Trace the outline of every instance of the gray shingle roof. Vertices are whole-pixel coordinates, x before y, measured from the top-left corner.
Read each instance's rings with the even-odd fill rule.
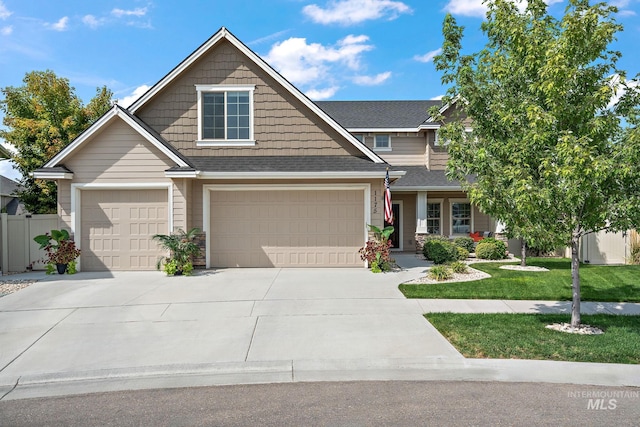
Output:
[[[417,128],[430,117],[428,110],[434,106],[441,106],[443,102],[434,100],[418,100],[416,101],[316,101],[317,105],[341,125],[347,129],[362,128],[368,129],[383,128]]]
[[[197,170],[215,172],[334,172],[353,171],[372,172],[383,171],[389,166],[385,163],[375,163],[368,159],[354,156],[219,156],[214,157],[188,157],[189,162],[194,165]]]
[[[391,189],[398,188],[418,187],[425,188],[436,187],[446,189],[448,188],[453,189],[460,189],[460,183],[456,181],[449,181],[446,176],[444,170],[430,170],[423,166],[394,166],[393,168],[397,170],[402,170],[406,171],[406,174],[391,184]],[[469,177],[470,181],[473,182],[473,178]]]

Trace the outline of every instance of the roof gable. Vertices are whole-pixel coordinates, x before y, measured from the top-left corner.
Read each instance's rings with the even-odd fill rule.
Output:
[[[237,49],[299,102],[301,103],[330,127],[332,131],[337,133],[360,153],[375,163],[384,163],[384,160],[352,135],[329,115],[277,72],[261,58],[223,27],[207,41],[197,49],[148,91],[132,104],[129,109],[134,115],[151,102],[155,97],[183,74],[202,57],[224,41],[228,42]]]
[[[44,165],[42,169],[49,168],[53,168],[59,166],[77,150],[94,136],[105,126],[118,117],[173,161],[180,167],[192,167],[191,163],[151,128],[144,123],[144,122],[116,104],[97,121],[75,139],[66,147]]]

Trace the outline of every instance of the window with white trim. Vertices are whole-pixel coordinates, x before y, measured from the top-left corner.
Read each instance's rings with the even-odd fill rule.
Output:
[[[386,134],[378,134],[380,135],[375,135],[374,140],[374,149],[377,150],[391,150],[391,143],[390,136]]]
[[[469,234],[472,230],[472,213],[471,204],[468,202],[451,202],[451,234]]]
[[[435,129],[434,146],[437,147],[445,147],[449,145],[450,141],[449,139],[443,139],[443,138],[439,136],[439,131]]]
[[[253,92],[256,86],[231,86],[209,85],[196,85],[198,96],[198,145],[254,145],[253,128]]]
[[[364,135],[365,134],[353,134],[354,137],[359,141],[363,143],[365,142]]]
[[[441,225],[441,203],[427,203],[427,233],[432,234],[442,234]]]

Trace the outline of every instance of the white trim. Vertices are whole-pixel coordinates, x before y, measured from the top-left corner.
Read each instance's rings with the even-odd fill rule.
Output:
[[[95,134],[104,126],[116,117],[119,117],[141,136],[162,152],[179,166],[184,167],[190,166],[185,162],[165,145],[161,143],[120,108],[116,104],[114,107],[106,113],[97,121],[71,143],[45,164],[43,167],[53,167],[57,166],[62,162],[81,145]]]
[[[200,171],[191,170],[189,171],[165,171],[165,177],[172,178],[198,178]]]
[[[341,178],[348,179],[358,178],[362,179],[371,178],[383,178],[387,175],[385,171],[373,172],[341,171],[336,172],[201,172],[197,175],[199,179],[281,179],[289,178],[308,179],[337,179]],[[390,178],[399,178],[405,175],[407,171],[389,171]]]
[[[397,187],[391,186],[392,192],[396,192],[400,191],[404,192],[423,191],[462,191],[462,186],[401,186]]]
[[[348,131],[352,133],[418,133],[421,127],[414,128],[347,128]]]
[[[460,95],[456,95],[451,101],[441,107],[438,114],[442,114],[451,107],[460,99]],[[427,119],[425,123],[434,123],[434,119],[433,116],[432,116]]]
[[[47,179],[51,180],[62,179],[73,179],[73,172],[55,172],[43,171],[39,172],[35,171],[29,174],[34,178],[39,179]]]
[[[309,184],[206,184],[202,186],[203,214],[203,230],[206,240],[206,268],[211,268],[211,261],[210,244],[211,238],[210,234],[211,216],[210,208],[211,200],[210,192],[215,191],[253,191],[257,190],[266,191],[275,191],[306,190],[316,191],[327,190],[341,190],[345,191],[354,190],[360,190],[364,191],[364,203],[363,246],[368,239],[368,229],[367,224],[371,224],[371,184],[365,183],[355,183],[353,184],[318,184],[320,185]],[[366,269],[366,261],[364,265]]]
[[[80,250],[82,245],[81,227],[82,223],[81,209],[82,203],[82,191],[89,190],[134,190],[157,189],[167,189],[168,232],[173,232],[173,182],[168,183],[79,183],[71,184],[71,190],[70,199],[71,210],[70,215],[71,217],[70,226],[76,245]],[[81,271],[81,263],[82,255],[78,260],[78,271]]]
[[[399,210],[398,217],[399,215],[400,226],[398,231],[398,235],[399,247],[397,248],[393,248],[391,249],[392,251],[401,252],[403,251],[403,242],[404,238],[403,231],[404,227],[403,214],[404,213],[403,200],[393,201],[392,199],[392,208],[394,203],[399,205]]]
[[[272,78],[323,120],[360,151],[371,160],[377,163],[384,163],[384,160],[350,134],[346,129],[339,124],[288,81],[278,73],[261,58],[250,49],[242,43],[223,26],[218,32],[207,41],[129,107],[129,111],[134,113],[143,106],[158,93],[214,46],[221,40],[225,39],[245,55]]]
[[[423,124],[419,126],[419,129],[422,130],[427,130],[438,129],[442,126],[439,124],[431,123],[429,124]]]
[[[198,139],[195,146],[255,146],[254,129],[254,97],[255,85],[206,85],[196,84],[197,98],[197,125]],[[225,135],[226,137],[227,127],[226,121],[227,117],[227,92],[248,92],[249,96],[249,137],[245,139],[204,139],[202,135],[202,123],[203,119],[202,102],[202,94],[211,92],[224,93],[225,117]]]
[[[474,232],[474,208],[469,199],[463,198],[450,198],[449,201],[449,236],[466,236],[469,234],[463,234],[459,233],[453,234],[453,219],[452,206],[454,203],[465,204],[470,204],[470,233]]]
[[[201,147],[233,147],[256,146],[256,141],[252,139],[250,140],[196,140],[196,146]]]

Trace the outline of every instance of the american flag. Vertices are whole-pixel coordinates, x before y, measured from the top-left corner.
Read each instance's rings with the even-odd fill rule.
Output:
[[[385,188],[384,201],[385,201],[384,208],[385,222],[392,224],[394,219],[393,216],[392,204],[390,187],[389,180],[389,173],[387,168],[384,184]]]

